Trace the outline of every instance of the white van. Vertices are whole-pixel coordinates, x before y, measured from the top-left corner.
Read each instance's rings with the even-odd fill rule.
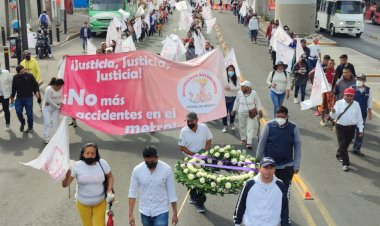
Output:
[[[361,0],[319,0],[317,6],[319,6],[317,14],[316,26],[320,31],[327,30],[331,33],[332,37],[337,33],[355,34],[358,39],[364,31],[364,25]]]

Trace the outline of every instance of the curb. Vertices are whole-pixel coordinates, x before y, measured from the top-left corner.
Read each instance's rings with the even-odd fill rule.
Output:
[[[380,78],[380,74],[366,74],[367,77],[376,78]]]
[[[78,32],[76,33],[74,33],[70,35],[67,37],[66,38],[66,39],[58,44],[52,45],[52,47],[57,47],[75,38],[79,37],[80,33]]]

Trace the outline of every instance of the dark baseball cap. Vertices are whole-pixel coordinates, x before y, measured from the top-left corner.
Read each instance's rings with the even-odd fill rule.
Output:
[[[187,120],[198,120],[197,114],[195,112],[191,112],[187,114],[186,119]]]
[[[152,145],[149,145],[145,147],[142,153],[143,155],[143,157],[158,157],[157,151],[156,147]]]
[[[269,165],[275,166],[275,161],[270,157],[266,157],[264,158],[260,161],[260,165],[261,167],[265,167]]]

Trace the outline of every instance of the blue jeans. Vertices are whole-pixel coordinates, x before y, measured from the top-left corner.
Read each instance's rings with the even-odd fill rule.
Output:
[[[236,97],[225,97],[227,113],[230,115],[230,124],[233,124],[234,123],[235,115],[231,115],[231,114],[234,104]],[[227,116],[225,117],[223,117],[223,125],[226,126],[227,126]]]
[[[258,30],[250,30],[250,34],[251,42],[256,42],[257,38]]]
[[[361,138],[359,135],[359,131],[358,127],[356,127],[356,131],[355,135],[353,148],[353,152],[360,152],[361,147],[363,142],[363,135]],[[365,126],[366,121],[366,117],[367,116],[363,117],[363,123]]]
[[[276,93],[272,90],[270,90],[270,97],[272,101],[274,109],[274,119],[276,114],[276,109],[281,106],[282,106],[283,102],[285,98],[285,94],[286,94],[285,92],[281,94],[278,94]]]
[[[304,101],[306,92],[306,85],[295,85],[294,97],[296,98],[298,97],[298,93],[301,88],[301,101]]]
[[[168,222],[169,214],[170,213],[166,212],[164,213],[163,213],[154,217],[147,216],[143,214],[141,214],[141,221],[143,225],[144,226],[168,226]]]
[[[17,116],[19,120],[22,125],[25,125],[25,120],[23,116],[23,108],[25,107],[26,112],[27,116],[27,120],[28,126],[29,128],[33,128],[33,97],[28,97],[26,98],[17,98],[15,102],[15,108]]]
[[[83,50],[87,50],[87,38],[83,37],[82,40],[82,46]]]

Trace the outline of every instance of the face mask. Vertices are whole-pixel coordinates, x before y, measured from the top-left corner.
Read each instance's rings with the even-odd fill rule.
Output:
[[[186,125],[191,129],[195,128],[196,125],[192,123],[191,124],[189,123]]]
[[[96,158],[84,158],[83,160],[86,164],[91,165],[96,162]]]
[[[363,86],[364,84],[364,82],[362,81],[356,81],[356,85],[359,87]]]
[[[26,56],[25,58],[26,60],[30,60],[31,58],[31,56]]]
[[[235,72],[233,71],[228,71],[228,75],[231,77],[233,77],[235,74]]]
[[[281,118],[277,118],[275,119],[276,121],[279,125],[279,126],[283,126],[287,121],[287,119]]]
[[[145,161],[146,164],[149,169],[155,169],[158,163],[159,162],[151,162]]]

